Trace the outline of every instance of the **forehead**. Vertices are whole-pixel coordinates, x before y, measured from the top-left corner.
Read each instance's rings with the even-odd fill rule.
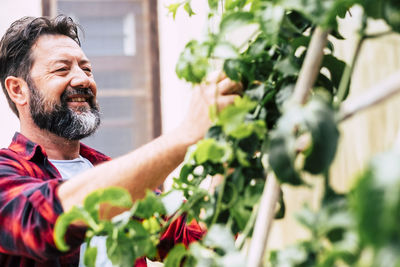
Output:
[[[84,61],[88,61],[84,53],[80,47],[75,41],[68,37],[63,35],[41,35],[32,47],[32,53],[34,65],[39,64],[50,64],[54,62],[62,60],[66,60],[71,61],[76,60],[79,62]]]

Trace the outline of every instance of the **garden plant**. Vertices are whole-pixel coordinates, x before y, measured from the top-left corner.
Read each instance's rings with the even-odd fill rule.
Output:
[[[89,244],[93,236],[107,236],[107,254],[115,266],[131,266],[135,259],[141,257],[156,258],[158,241],[166,227],[184,213],[188,221],[194,219],[207,227],[207,233],[201,241],[193,243],[187,248],[182,244],[177,244],[169,253],[164,262],[166,267],[189,266],[241,266],[400,266],[400,163],[400,146],[374,158],[349,192],[339,194],[331,187],[329,171],[335,155],[340,135],[337,125],[359,111],[381,101],[400,89],[400,73],[396,74],[372,88],[369,94],[359,98],[357,102],[344,102],[349,92],[352,74],[363,44],[366,40],[394,32],[400,32],[400,1],[393,0],[208,0],[208,34],[201,40],[191,40],[180,55],[176,68],[178,77],[194,84],[207,82],[206,77],[218,65],[230,79],[242,83],[244,90],[242,97],[237,97],[233,105],[221,110],[210,106],[210,114],[213,124],[204,139],[189,148],[178,177],[174,178],[172,189],[159,195],[149,191],[144,199],[133,203],[128,193],[119,188],[109,188],[92,193],[86,199],[83,207],[76,207],[60,216],[55,227],[55,241],[60,250],[69,250],[64,238],[69,223],[78,219],[87,224],[85,265],[94,266],[97,253],[97,248]],[[305,172],[324,180],[324,191],[318,212],[305,207],[297,216],[298,221],[310,231],[310,238],[292,245],[286,249],[271,252],[265,255],[269,229],[274,218],[278,219],[292,214],[285,214],[285,197],[278,185],[309,186],[307,180],[303,179]],[[338,19],[351,15],[351,7],[358,5],[363,11],[352,61],[347,64],[334,56],[334,39],[343,39],[338,29]],[[99,219],[99,206],[105,202],[117,206],[126,207],[127,211],[109,220]],[[187,12],[190,16],[195,15],[191,0],[182,0],[167,6],[174,17],[177,12]],[[371,19],[383,19],[390,27],[391,31],[368,35],[366,30]],[[222,181],[213,192],[200,186],[207,177],[222,177]]]

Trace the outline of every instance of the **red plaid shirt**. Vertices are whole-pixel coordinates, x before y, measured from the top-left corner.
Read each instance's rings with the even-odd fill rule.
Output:
[[[46,267],[77,267],[79,260],[79,248],[84,239],[85,228],[71,227],[67,233],[67,241],[73,248],[69,253],[61,253],[55,246],[53,236],[53,229],[57,218],[63,211],[61,204],[56,194],[56,190],[63,180],[57,170],[48,160],[43,147],[30,141],[21,134],[16,133],[8,149],[0,149],[0,267],[31,267],[35,266]],[[197,224],[186,225],[184,217],[181,217],[166,230],[161,239],[159,247],[159,254],[164,255],[176,243],[182,242],[186,245],[193,241],[197,240],[202,236],[203,232]],[[82,144],[80,148],[80,154],[87,159],[94,165],[110,160],[110,158]],[[139,259],[134,266],[138,267],[147,266],[144,259]]]

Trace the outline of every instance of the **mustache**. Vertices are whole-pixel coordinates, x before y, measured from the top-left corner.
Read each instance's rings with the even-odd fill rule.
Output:
[[[86,95],[90,96],[91,100],[94,96],[94,95],[91,89],[89,88],[76,88],[68,87],[61,95],[61,100],[67,100],[68,97],[74,95]]]

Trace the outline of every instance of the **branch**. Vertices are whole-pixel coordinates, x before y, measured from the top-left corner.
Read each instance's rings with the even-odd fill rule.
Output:
[[[254,267],[263,266],[263,256],[266,249],[270,230],[274,218],[276,205],[280,194],[280,189],[279,184],[274,175],[269,175],[260,201],[259,210],[256,223],[247,258],[247,267]],[[323,51],[327,41],[328,32],[317,27],[313,34],[305,59],[296,84],[293,99],[296,103],[304,104],[308,98],[309,92],[315,81],[319,72],[323,56]]]
[[[308,98],[309,92],[311,88],[314,84],[318,74],[320,70],[320,66],[322,61],[323,55],[323,49],[325,48],[327,40],[328,32],[323,30],[318,27],[315,31],[313,35],[302,67],[294,90],[293,99],[300,104],[304,104]]]
[[[378,104],[394,95],[400,91],[400,70],[399,70],[372,87],[364,95],[360,96],[355,99],[351,100],[347,100],[342,103],[337,119],[339,122],[345,120],[349,118],[356,113],[365,109],[371,106]]]

